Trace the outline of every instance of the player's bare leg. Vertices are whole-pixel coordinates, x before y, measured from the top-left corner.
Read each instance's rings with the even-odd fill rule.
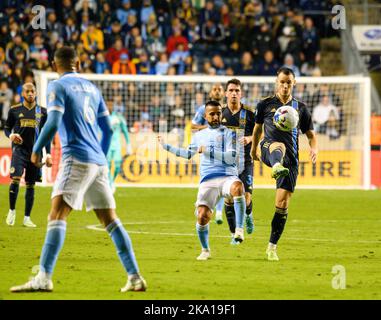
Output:
[[[212,212],[209,207],[208,207],[204,205],[199,205],[197,208],[197,219],[196,228],[199,239],[201,244],[202,250],[201,254],[197,257],[197,260],[203,261],[207,260],[211,258],[211,253],[209,245],[209,220],[210,222],[212,216]]]
[[[289,200],[290,200],[292,193],[287,190],[280,188],[276,190],[276,195],[275,204],[276,208],[274,216],[272,222],[271,227],[272,227],[271,231],[270,240],[266,252],[268,261],[278,261],[279,259],[276,249],[277,249],[277,244],[282,234],[287,220]]]

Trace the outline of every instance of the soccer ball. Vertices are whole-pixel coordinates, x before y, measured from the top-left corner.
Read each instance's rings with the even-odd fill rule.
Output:
[[[297,127],[299,120],[299,115],[298,113],[293,107],[289,106],[283,106],[279,108],[278,108],[275,113],[273,118],[273,122],[276,128],[282,131],[286,131],[287,132],[291,131],[295,128]]]

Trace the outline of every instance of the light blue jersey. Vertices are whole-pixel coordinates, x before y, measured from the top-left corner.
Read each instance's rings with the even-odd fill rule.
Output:
[[[81,162],[90,163],[94,163],[100,165],[107,165],[107,161],[98,138],[98,118],[108,116],[109,114],[102,96],[96,86],[89,81],[80,77],[77,73],[67,73],[58,79],[49,83],[47,95],[47,108],[48,114],[52,111],[58,111],[63,114],[62,121],[58,129],[62,145],[62,151],[63,159],[69,156],[72,156]]]
[[[195,133],[190,144],[187,149],[177,148],[167,144],[163,144],[164,149],[178,156],[189,159],[195,155],[200,147],[203,146],[207,149],[201,154],[200,167],[200,183],[213,178],[227,176],[238,176],[238,172],[236,162],[236,133],[223,126],[215,128],[208,127]]]
[[[195,115],[193,119],[192,118],[192,123],[198,125],[205,125],[206,123],[206,121],[204,117],[205,111],[205,105],[201,105],[197,110]]]

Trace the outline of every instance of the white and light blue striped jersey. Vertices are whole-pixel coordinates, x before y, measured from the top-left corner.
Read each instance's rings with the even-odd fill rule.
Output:
[[[192,120],[192,123],[198,125],[205,125],[206,123],[206,121],[204,117],[205,111],[205,104],[197,108],[195,115]]]
[[[190,144],[187,149],[178,148],[167,144],[163,144],[163,148],[177,156],[189,159],[195,155],[200,147],[203,146],[207,149],[201,154],[200,165],[200,183],[213,178],[227,176],[238,176],[236,156],[236,147],[237,141],[235,132],[223,126],[216,128],[212,128],[208,126],[208,127],[195,133]]]
[[[62,154],[63,158],[71,156],[82,162],[89,163],[94,163],[100,165],[107,165],[107,161],[99,141],[98,136],[99,129],[98,124],[98,118],[110,115],[109,114],[103,98],[97,87],[89,81],[80,77],[76,72],[70,72],[65,74],[58,79],[49,83],[47,95],[47,112],[56,111],[63,113],[62,121],[58,130],[62,146]]]

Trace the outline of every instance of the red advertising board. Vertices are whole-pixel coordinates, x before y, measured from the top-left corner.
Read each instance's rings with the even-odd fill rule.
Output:
[[[9,176],[10,174],[11,160],[12,151],[11,148],[0,148],[0,184],[9,184],[10,180]]]

